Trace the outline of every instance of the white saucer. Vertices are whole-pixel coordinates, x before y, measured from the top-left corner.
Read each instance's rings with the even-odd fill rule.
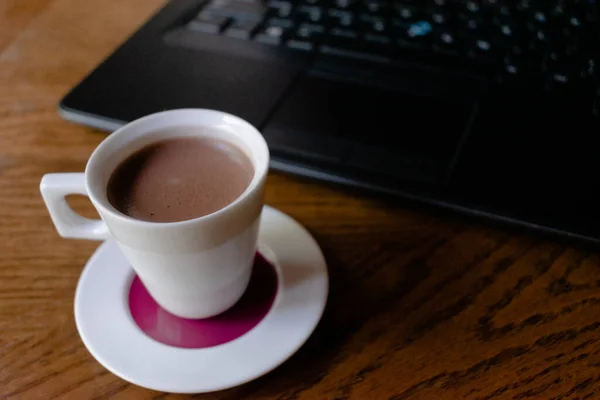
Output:
[[[315,328],[324,311],[328,292],[328,276],[325,260],[316,241],[301,225],[288,216],[265,205],[261,219],[259,237],[260,253],[273,264],[278,276],[278,287],[273,304],[262,320],[248,332],[231,341],[211,347],[189,349],[163,344],[153,339],[141,330],[133,319],[129,306],[129,293],[135,274],[113,240],[103,243],[86,264],[78,283],[75,298],[75,317],[80,336],[88,349],[98,362],[117,376],[134,384],[155,390],[176,393],[201,393],[225,389],[245,383],[266,374],[284,362],[303,345]]]

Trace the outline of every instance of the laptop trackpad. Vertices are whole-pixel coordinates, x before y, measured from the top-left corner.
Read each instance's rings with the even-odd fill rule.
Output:
[[[397,90],[390,90],[331,80],[321,77],[307,76],[300,79],[292,89],[281,106],[276,110],[263,132],[274,154],[278,153],[302,159],[309,163],[322,161],[344,166],[344,170],[394,181],[409,181],[425,183],[440,183],[446,180],[475,109],[474,101],[459,101],[432,96],[418,96]]]

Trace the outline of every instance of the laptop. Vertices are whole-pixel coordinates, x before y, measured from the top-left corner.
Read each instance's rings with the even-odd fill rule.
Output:
[[[599,176],[600,96],[598,74],[599,5],[593,0],[548,1],[524,0],[269,0],[264,4],[249,0],[171,0],[63,98],[58,109],[65,119],[110,131],[136,118],[162,110],[191,107],[218,109],[240,116],[260,129],[271,148],[273,169],[328,182],[354,187],[594,243],[600,243],[600,203]]]

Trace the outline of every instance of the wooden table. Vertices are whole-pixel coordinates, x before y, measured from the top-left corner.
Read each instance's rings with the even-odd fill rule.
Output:
[[[297,218],[317,237],[330,265],[331,291],[327,312],[310,341],[284,365],[262,378],[238,388],[210,395],[198,395],[199,399],[332,399],[385,400],[456,398],[482,399],[503,398],[583,399],[600,397],[600,262],[596,252],[535,235],[519,234],[412,207],[272,173],[268,183],[267,203]],[[105,135],[61,120],[56,111],[58,99],[160,6],[163,0],[0,0],[0,398],[23,399],[89,399],[183,398],[135,387],[109,373],[92,358],[77,335],[73,314],[73,295],[81,268],[99,243],[60,239],[53,228],[37,189],[41,177],[46,172],[82,171],[88,156]],[[73,203],[85,215],[94,215],[86,200],[74,198]]]

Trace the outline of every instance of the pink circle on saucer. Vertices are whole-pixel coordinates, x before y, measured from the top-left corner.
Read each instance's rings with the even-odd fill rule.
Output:
[[[129,307],[131,315],[139,328],[149,336],[159,342],[164,344],[182,348],[205,348],[224,344],[240,337],[255,327],[267,314],[273,305],[278,289],[277,273],[273,265],[267,261],[264,257],[257,253],[250,281],[247,290],[239,301],[232,308],[217,316],[205,319],[186,319],[178,317],[168,312],[159,306],[150,295],[139,278],[135,276],[129,292]]]

